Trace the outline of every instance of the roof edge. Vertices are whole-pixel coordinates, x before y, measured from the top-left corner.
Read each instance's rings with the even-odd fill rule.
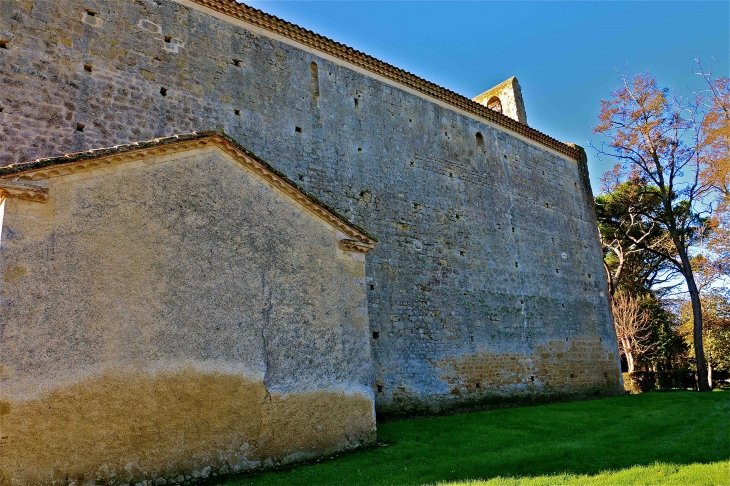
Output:
[[[196,4],[286,38],[313,49],[344,61],[403,86],[489,121],[578,161],[581,155],[574,148],[555,139],[546,134],[492,110],[466,97],[371,56],[355,49],[250,6],[238,3],[234,0],[187,0],[187,2]]]
[[[296,200],[308,206],[313,205],[321,209],[321,211],[312,211],[359,244],[352,243],[353,248],[358,247],[360,252],[368,251],[376,246],[378,239],[350,221],[331,206],[323,202],[290,179],[282,172],[240,144],[222,130],[210,130],[177,135],[110,147],[102,148],[55,157],[37,159],[33,161],[0,167],[0,181],[36,181],[39,177],[28,177],[39,171],[45,172],[41,178],[48,177],[47,169],[60,174],[58,169],[97,159],[114,158],[121,160],[119,156],[128,156],[150,149],[171,147],[189,142],[203,142],[184,149],[205,147],[211,141],[236,159],[247,158],[243,163],[259,174],[264,171],[270,175],[270,182]],[[14,197],[10,192],[5,195],[4,184],[0,184],[0,196]],[[91,168],[83,166],[79,170]]]

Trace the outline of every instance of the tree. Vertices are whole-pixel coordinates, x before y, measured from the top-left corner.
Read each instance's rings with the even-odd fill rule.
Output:
[[[711,384],[712,378],[712,370],[725,371],[730,370],[730,290],[713,289],[703,296],[704,345],[706,350],[707,368],[707,377]],[[691,307],[686,303],[682,309],[682,324],[680,328],[689,346],[693,345],[691,337],[692,331]]]
[[[618,290],[611,300],[616,332],[620,353],[626,357],[629,372],[634,372],[636,358],[650,350],[652,346],[650,339],[651,335],[651,328],[649,324],[649,314],[642,308],[637,300],[626,291]]]
[[[730,81],[728,77],[713,78],[711,65],[706,74],[698,59],[697,62],[701,71],[695,74],[701,75],[708,88],[700,93],[700,99],[707,112],[702,122],[704,137],[702,144],[707,161],[700,175],[701,181],[712,190],[717,198],[715,210],[709,222],[712,232],[706,246],[712,257],[707,262],[709,271],[713,274],[728,278],[730,274]]]
[[[697,74],[701,76],[709,88],[701,92],[701,102],[707,110],[706,114],[702,121],[702,128],[705,136],[702,142],[703,147],[707,149],[707,163],[701,174],[703,181],[717,191],[721,197],[721,204],[730,204],[730,78],[722,77],[713,80],[711,66],[706,74],[699,60],[697,60],[700,70]]]
[[[596,197],[596,210],[599,227],[599,231],[604,253],[604,267],[606,271],[610,296],[612,297],[618,288],[623,288],[633,295],[641,295],[651,291],[655,285],[665,283],[667,279],[667,263],[664,258],[646,249],[646,247],[672,252],[672,244],[667,232],[658,225],[635,217],[628,208],[639,205],[658,204],[659,198],[637,180],[619,181],[612,181],[618,174],[614,172],[610,174],[605,174],[603,180],[605,193]],[[627,238],[624,233],[629,233],[633,238]]]
[[[652,349],[643,354],[642,360],[649,363],[654,371],[664,371],[680,369],[685,367],[688,348],[683,335],[679,331],[679,321],[678,316],[667,308],[667,301],[656,297],[652,292],[640,299],[641,307],[650,315],[649,324],[651,328],[651,337]]]
[[[703,327],[701,302],[691,263],[690,246],[699,239],[704,223],[697,208],[707,194],[707,186],[700,181],[700,173],[703,168],[703,136],[698,99],[689,104],[674,96],[669,97],[669,90],[659,88],[655,79],[648,72],[631,78],[622,77],[622,86],[613,92],[611,101],[601,100],[600,122],[593,132],[607,136],[607,142],[598,150],[599,154],[609,155],[616,158],[629,179],[635,180],[640,188],[638,196],[624,201],[629,223],[616,225],[616,229],[626,240],[668,262],[684,277],[690,297],[693,317],[693,341],[698,371],[706,368],[702,337]],[[651,244],[643,235],[658,228],[666,232],[671,243],[671,251]],[[705,373],[698,373],[698,387],[700,391],[711,391]]]

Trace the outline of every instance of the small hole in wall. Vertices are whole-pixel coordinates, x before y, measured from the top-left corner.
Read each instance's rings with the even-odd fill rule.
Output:
[[[451,178],[455,177],[454,176],[452,172],[449,172],[449,177]]]
[[[236,58],[232,59],[232,63],[237,67],[241,67],[242,61],[239,59],[234,59]]]
[[[383,389],[383,386],[381,385],[377,385],[377,391],[378,393],[382,393]]]
[[[604,373],[604,378],[608,378],[608,373]]]
[[[481,386],[480,383],[476,383],[475,387],[477,388],[475,389],[480,389]]]
[[[96,14],[97,13],[91,10],[86,10],[87,15],[91,17],[94,17]]]
[[[376,341],[379,337],[379,332],[376,331],[372,333],[373,340],[374,338]]]
[[[165,36],[164,39],[165,43],[170,43],[172,38],[170,37],[172,36]]]
[[[559,274],[559,269],[556,269],[556,273]]]
[[[409,123],[412,123],[412,119],[409,118]]]
[[[578,184],[574,182],[574,187],[577,188],[578,186],[576,185]]]
[[[565,308],[565,304],[563,303],[561,303],[561,307],[564,308]]]
[[[570,376],[571,380],[572,379],[574,378],[574,374],[571,373]]]
[[[298,133],[302,133],[302,128],[297,126],[295,128],[295,132]]]
[[[93,70],[93,66],[90,64],[84,64],[84,70],[87,72],[91,73]]]
[[[4,107],[0,106],[0,112],[1,114],[4,110]]]
[[[413,167],[414,167],[414,161],[410,161],[410,166]]]
[[[459,252],[461,256],[464,256],[465,255],[465,251],[461,250]]]
[[[166,97],[168,92],[167,88],[161,87],[160,90],[160,94],[164,97],[165,95]]]
[[[534,376],[530,376],[530,381],[533,382],[534,382],[535,378]]]
[[[0,49],[8,49],[7,45],[9,41],[4,40],[0,40]]]
[[[520,300],[520,304],[523,305],[524,304],[524,300]]]
[[[80,123],[77,123],[76,130],[79,132],[83,132],[85,127],[85,125]]]
[[[512,233],[515,233],[515,229],[516,228],[512,227]]]
[[[478,147],[480,148],[484,148],[484,140],[483,135],[479,132],[477,132],[476,135],[476,142]]]
[[[548,208],[550,207],[549,203],[545,203],[545,207]]]
[[[515,262],[515,267],[518,268],[518,262]]]
[[[473,342],[474,342],[474,336],[470,336],[470,341]]]
[[[455,217],[456,220],[460,220],[461,218],[459,214],[456,214]]]
[[[356,108],[357,107],[359,106],[359,101],[356,97],[354,100],[354,104]]]
[[[375,286],[374,284],[370,284],[370,290],[375,290]]]
[[[591,274],[587,274],[587,276],[590,280],[591,278]]]
[[[443,133],[445,134],[443,135],[448,136],[448,133],[446,132]]]
[[[240,110],[238,109],[234,109],[234,113],[236,116],[240,116],[241,114]]]
[[[358,152],[362,152],[362,148],[360,147],[358,147]]]

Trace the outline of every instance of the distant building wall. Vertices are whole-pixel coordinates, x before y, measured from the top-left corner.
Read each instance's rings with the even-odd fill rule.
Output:
[[[367,288],[378,417],[415,413],[429,413],[494,403],[620,394],[618,359],[585,160],[578,160],[458,108],[451,107],[338,60],[231,19],[223,20],[198,11],[195,2],[70,0],[62,3],[45,0],[0,2],[0,33],[8,39],[6,50],[0,50],[1,105],[5,107],[0,125],[0,161],[5,164],[81,150],[218,127],[277,167],[320,199],[380,238],[381,244],[367,256]]]
[[[66,484],[74,481],[116,484],[163,478],[172,482],[292,462],[372,443],[376,434],[363,255],[338,250],[336,232],[238,165],[229,156],[214,148],[128,158],[120,163],[55,171],[54,166],[33,176],[33,182],[49,187],[47,203],[9,197],[3,203],[0,285],[2,290],[0,360],[2,401],[0,471],[1,484]]]

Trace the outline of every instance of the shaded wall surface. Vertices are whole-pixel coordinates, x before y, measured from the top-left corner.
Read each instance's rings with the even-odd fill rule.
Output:
[[[0,475],[1,484],[42,484],[95,481],[114,484],[144,479],[200,477],[280,464],[368,444],[375,440],[375,417],[363,259],[353,259],[337,249],[335,231],[278,194],[217,149],[205,149],[82,171],[38,181],[50,185],[46,203],[9,198],[3,202],[0,330],[1,418]]]
[[[585,162],[572,160],[487,123],[375,78],[342,63],[171,1],[1,1],[0,33],[9,40],[0,52],[1,103],[5,108],[0,125],[0,162],[7,163],[203,129],[221,128],[325,202],[378,237],[382,243],[368,255],[367,284],[377,410],[381,417],[418,412],[431,413],[493,400],[614,394],[621,392],[617,355]]]

